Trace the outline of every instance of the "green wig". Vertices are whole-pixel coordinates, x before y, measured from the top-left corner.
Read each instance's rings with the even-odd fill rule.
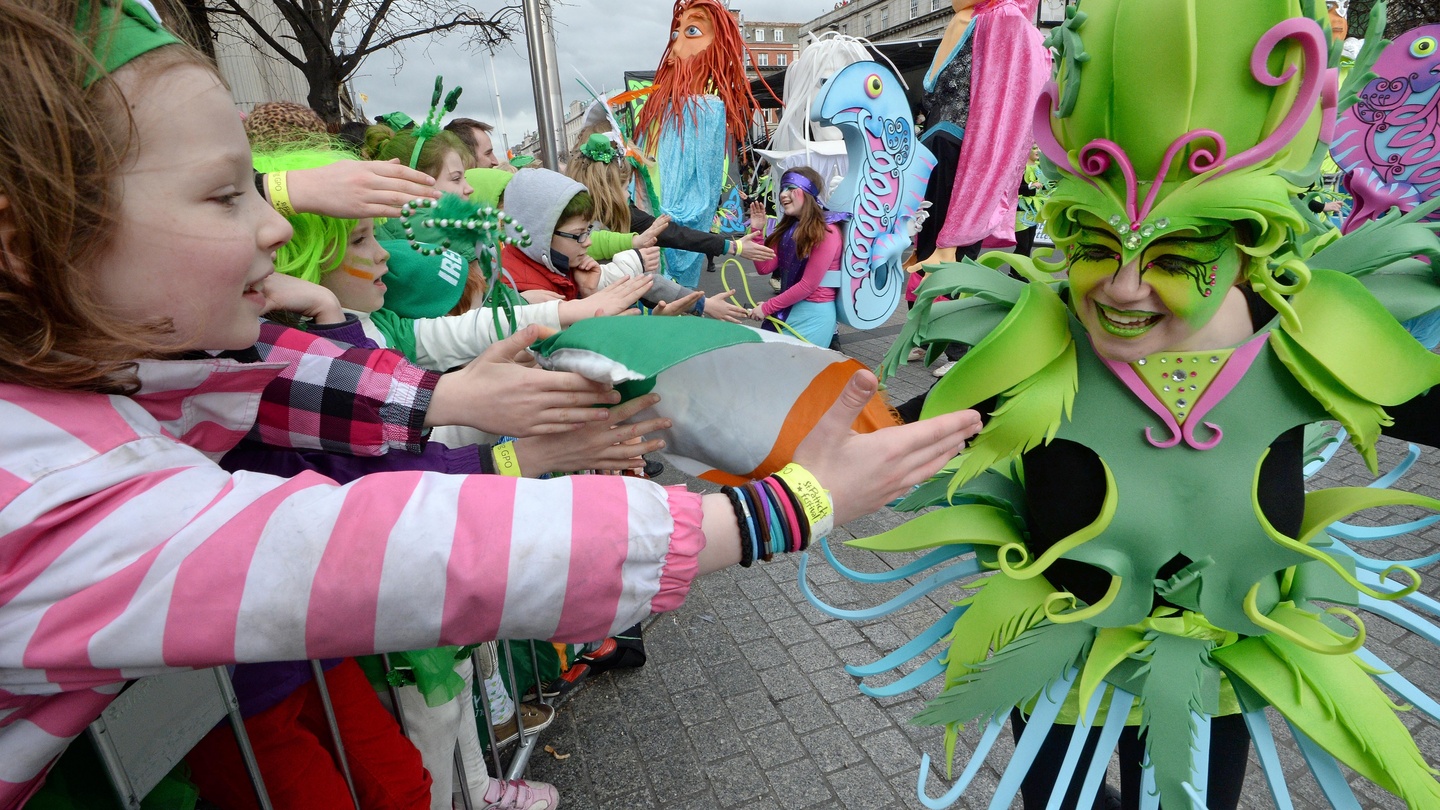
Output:
[[[1173,231],[1218,223],[1245,224],[1250,285],[1294,325],[1295,316],[1284,297],[1301,290],[1311,277],[1295,246],[1309,227],[1292,200],[1317,177],[1335,123],[1338,74],[1329,67],[1330,44],[1323,3],[1303,0],[1087,0],[1049,40],[1057,52],[1055,79],[1043,91],[1036,112],[1036,138],[1047,159],[1057,167],[1058,184],[1041,214],[1061,251],[1076,240],[1081,210],[1107,223],[1119,234],[1125,261],[1134,260],[1151,241]]]
[[[295,232],[293,238],[277,251],[276,271],[318,284],[324,276],[339,267],[344,257],[349,236],[357,224],[356,220],[337,218],[308,213],[299,213],[286,217]],[[294,147],[276,146],[253,154],[255,170],[262,173],[317,168],[345,160],[357,160],[354,156],[337,144],[330,147],[312,142]]]

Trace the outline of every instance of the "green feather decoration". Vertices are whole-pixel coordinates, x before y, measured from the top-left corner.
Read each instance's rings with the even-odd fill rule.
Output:
[[[1082,623],[1058,624],[1042,621],[1024,632],[989,658],[961,676],[934,699],[911,722],[917,725],[942,725],[961,724],[980,718],[986,723],[996,715],[1027,704],[1070,669],[1081,662],[1095,636],[1096,629]]]
[[[1233,678],[1258,693],[1294,725],[1341,762],[1415,808],[1440,807],[1440,783],[1395,712],[1400,708],[1385,695],[1360,661],[1351,655],[1329,655],[1312,652],[1275,634],[1253,637],[1214,651],[1212,655]],[[1329,632],[1313,614],[1282,606],[1269,616],[1301,635],[1319,642],[1327,641]]]
[[[1184,805],[1185,783],[1193,781],[1193,756],[1195,749],[1196,715],[1217,710],[1219,703],[1219,671],[1210,660],[1210,654],[1216,645],[1214,641],[1152,632],[1149,638],[1144,686],[1141,691],[1142,724],[1145,728],[1147,753],[1155,769],[1157,784],[1163,803]]]

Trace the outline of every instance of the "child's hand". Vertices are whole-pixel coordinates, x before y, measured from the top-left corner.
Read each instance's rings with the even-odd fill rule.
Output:
[[[706,299],[703,315],[732,323],[740,323],[748,314],[746,309],[735,304],[727,299],[734,295],[734,290],[727,290]]]
[[[835,403],[797,448],[793,460],[807,469],[831,494],[835,509],[835,526],[839,526],[909,492],[911,487],[928,479],[964,448],[966,441],[981,430],[981,418],[975,410],[960,411],[903,426],[887,428],[868,434],[857,434],[850,427],[877,390],[877,380],[869,371],[859,371],[854,374]]]
[[[639,250],[655,246],[658,241],[658,235],[664,231],[671,223],[672,219],[670,215],[664,214],[655,219],[651,226],[642,233],[635,235],[632,241],[632,249]]]
[[[319,324],[337,324],[345,321],[345,316],[335,294],[328,288],[291,276],[275,273],[265,279],[262,289],[266,299],[264,313],[280,311],[299,314]]]
[[[585,298],[595,294],[598,290],[601,274],[600,264],[594,258],[583,254],[579,259],[572,261],[570,268],[570,275],[577,285],[579,297]]]
[[[750,223],[751,230],[759,234],[765,233],[766,227],[768,220],[766,213],[764,202],[757,200],[750,203],[749,209]]]
[[[291,203],[299,211],[344,219],[361,219],[371,217],[399,217],[401,205],[418,198],[437,198],[441,195],[433,187],[435,180],[424,173],[402,165],[396,159],[387,162],[342,160],[317,168],[290,171],[286,177]]]
[[[644,247],[638,251],[642,261],[643,270],[647,273],[652,273],[660,271],[660,265],[661,249],[657,247]]]
[[[646,275],[640,275],[627,278],[613,284],[586,298],[563,302],[558,310],[561,326],[567,326],[590,317],[625,314],[649,291],[653,283],[653,277]]]
[[[670,419],[654,418],[630,425],[620,426],[622,422],[655,405],[661,398],[656,394],[649,394],[608,409],[609,419],[586,425],[570,433],[525,438],[515,441],[516,453],[523,475],[538,476],[546,473],[591,470],[617,471],[643,469],[645,462],[641,455],[664,448],[664,440],[642,440],[646,434],[671,427]]]
[[[695,304],[702,296],[703,292],[695,291],[673,302],[667,303],[661,300],[652,310],[653,314],[663,316],[677,316],[687,314],[693,309]]]
[[[608,419],[608,411],[591,406],[619,404],[620,395],[609,386],[589,380],[577,374],[523,367],[515,359],[531,344],[553,330],[531,325],[488,347],[484,353],[460,370],[442,376],[433,393],[424,426],[454,425],[469,426],[489,433],[521,437],[569,432],[591,423]]]

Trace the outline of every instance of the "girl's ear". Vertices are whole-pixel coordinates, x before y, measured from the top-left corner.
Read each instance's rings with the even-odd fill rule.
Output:
[[[16,220],[15,210],[8,195],[0,193],[0,272],[11,278],[26,284],[29,280],[28,263],[25,258],[25,253],[21,248],[21,242],[19,226]]]

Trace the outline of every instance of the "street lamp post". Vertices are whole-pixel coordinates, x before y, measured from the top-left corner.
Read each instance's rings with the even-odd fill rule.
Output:
[[[565,142],[563,107],[554,34],[552,9],[549,0],[523,0],[528,55],[530,59],[533,89],[536,101],[541,161],[548,167],[556,170],[568,157],[568,146]]]

